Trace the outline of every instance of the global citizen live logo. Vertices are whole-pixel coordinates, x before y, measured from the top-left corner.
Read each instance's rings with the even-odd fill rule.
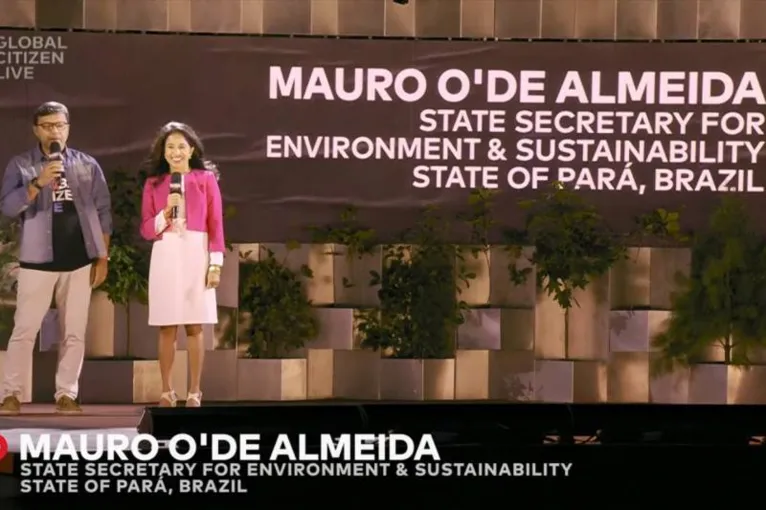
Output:
[[[42,66],[61,65],[65,64],[65,53],[68,48],[61,35],[0,35],[0,81],[34,80],[36,69]]]

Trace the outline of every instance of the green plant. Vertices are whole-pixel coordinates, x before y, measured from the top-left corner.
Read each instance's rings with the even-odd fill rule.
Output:
[[[377,245],[375,231],[366,227],[357,220],[357,209],[349,205],[341,214],[340,220],[336,225],[314,226],[308,228],[312,235],[312,242],[319,244],[331,244],[335,247],[328,253],[334,256],[345,255],[350,265],[365,256],[373,253]],[[342,281],[343,288],[352,288],[355,284],[350,278],[343,276]],[[344,251],[338,251],[339,245],[344,247]]]
[[[380,303],[379,309],[364,310],[358,313],[357,323],[362,347],[382,351],[394,358],[422,359],[427,358],[447,358],[454,355],[456,327],[464,321],[463,311],[467,306],[456,298],[460,288],[456,282],[470,283],[471,275],[467,274],[461,264],[457,264],[458,250],[456,246],[443,242],[447,238],[448,224],[439,217],[434,209],[429,209],[415,228],[403,235],[402,244],[384,247],[382,272],[372,272],[371,285],[380,285],[379,295]]]
[[[7,340],[12,332],[16,299],[16,276],[19,264],[18,262],[19,222],[2,217],[0,221],[0,337]]]
[[[652,340],[659,353],[653,360],[652,371],[656,374],[668,373],[676,366],[687,366],[693,363],[703,361],[708,347],[717,344],[722,345],[725,364],[748,366],[754,349],[766,346],[766,241],[755,232],[742,201],[732,198],[725,198],[712,216],[708,230],[695,236],[692,248],[692,263],[689,277],[679,276],[679,291],[673,297],[672,312],[664,331]]]
[[[469,208],[467,212],[460,215],[459,218],[466,224],[469,229],[469,240],[470,252],[473,258],[478,259],[482,255],[489,264],[489,255],[491,247],[490,240],[491,230],[496,223],[492,215],[493,200],[497,194],[497,190],[477,189],[470,192],[468,202]]]
[[[2,218],[0,221],[0,295],[4,296],[15,294],[16,272],[19,266],[18,255],[20,229],[18,221]]]
[[[142,189],[145,178],[145,174],[119,169],[110,174],[108,181],[112,202],[113,230],[110,241],[109,257],[110,257],[107,279],[99,290],[106,292],[109,300],[116,305],[125,307],[126,316],[127,353],[131,353],[131,303],[135,301],[146,304],[148,296],[148,281],[150,244],[139,237],[141,211]]]
[[[636,220],[637,230],[629,235],[629,240],[641,247],[647,239],[662,240],[669,240],[678,243],[686,243],[689,239],[688,235],[682,230],[679,213],[662,208],[659,208],[655,210],[639,216]]]
[[[244,320],[239,322],[249,342],[247,353],[247,357],[267,359],[282,358],[303,347],[306,342],[316,337],[318,330],[318,323],[311,301],[307,298],[302,278],[310,278],[314,275],[308,266],[302,265],[297,273],[285,265],[290,252],[298,247],[297,243],[290,243],[284,260],[279,260],[272,251],[261,246],[257,260],[252,260],[250,252],[242,254],[243,261],[240,265],[240,310]]]
[[[582,196],[558,183],[554,183],[550,190],[543,193],[540,198],[522,202],[521,206],[526,212],[524,229],[506,232],[511,261],[508,268],[511,280],[517,285],[525,283],[530,274],[535,270],[537,286],[553,298],[565,310],[565,328],[568,336],[569,312],[576,303],[575,291],[585,289],[591,281],[607,273],[614,263],[625,257],[627,252],[622,239],[614,233],[594,207],[586,203]],[[529,260],[531,267],[519,268],[523,246],[532,246],[534,250]],[[565,358],[569,349],[565,346]]]

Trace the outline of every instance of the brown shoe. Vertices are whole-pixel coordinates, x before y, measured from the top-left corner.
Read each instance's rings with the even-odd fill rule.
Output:
[[[5,397],[0,405],[0,415],[16,415],[20,414],[21,404],[18,398],[14,394],[9,396]]]
[[[75,400],[67,396],[63,396],[58,399],[56,403],[56,412],[60,414],[78,414],[82,412],[81,408]]]

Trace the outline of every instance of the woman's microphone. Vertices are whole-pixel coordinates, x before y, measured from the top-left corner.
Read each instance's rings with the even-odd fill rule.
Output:
[[[170,190],[170,194],[176,194],[180,196],[184,195],[183,194],[182,187],[182,175],[174,171],[171,175]],[[171,209],[171,219],[178,219],[179,210],[178,206],[173,206]]]

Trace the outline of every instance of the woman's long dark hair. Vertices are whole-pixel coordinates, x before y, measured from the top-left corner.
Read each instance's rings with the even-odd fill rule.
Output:
[[[165,158],[165,143],[169,135],[176,133],[182,135],[193,149],[192,156],[189,163],[192,170],[206,169],[213,172],[218,180],[220,176],[219,171],[215,164],[205,158],[204,153],[204,147],[199,137],[191,127],[185,124],[178,122],[169,122],[161,128],[152,145],[149,155],[143,164],[142,169],[148,177],[159,177],[170,173],[170,169],[168,163]]]

